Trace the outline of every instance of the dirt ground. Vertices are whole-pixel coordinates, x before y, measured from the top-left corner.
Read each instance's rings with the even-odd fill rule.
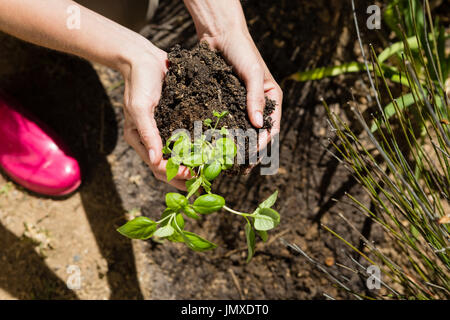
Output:
[[[363,84],[364,75],[354,75],[301,84],[290,81],[283,82],[284,99],[280,146],[280,170],[276,176],[260,176],[258,167],[246,177],[221,177],[215,186],[233,207],[250,210],[278,188],[279,200],[276,206],[282,217],[280,226],[270,234],[269,242],[258,246],[257,253],[250,264],[245,264],[246,248],[242,221],[224,214],[213,215],[188,225],[189,229],[214,241],[220,247],[213,252],[195,253],[182,244],[129,241],[114,230],[131,217],[140,214],[157,219],[164,208],[164,194],[175,189],[157,181],[136,154],[122,139],[123,118],[122,105],[123,84],[117,72],[73,57],[33,46],[0,33],[0,88],[15,98],[64,138],[80,160],[84,179],[82,187],[74,194],[61,200],[44,198],[30,193],[0,176],[0,299],[325,299],[324,293],[337,298],[351,298],[344,292],[336,289],[321,271],[281,243],[280,239],[297,244],[310,255],[339,273],[350,287],[364,291],[363,282],[352,273],[338,267],[336,263],[349,264],[349,251],[344,244],[320,227],[322,223],[327,225],[353,243],[358,243],[358,235],[336,215],[341,212],[364,234],[379,245],[383,243],[383,237],[358,210],[344,203],[346,191],[364,201],[363,190],[326,150],[331,135],[319,97],[324,97],[336,112],[345,113],[345,109],[337,109],[351,99],[350,87],[355,88],[356,99],[368,105],[368,89]],[[349,3],[344,1],[280,0],[276,2],[265,0],[247,0],[243,4],[250,30],[258,47],[275,78],[281,81],[295,71],[360,59]],[[166,51],[177,43],[189,49],[196,41],[194,26],[181,1],[168,1],[158,9],[155,21],[144,30],[149,39]],[[80,290],[69,290],[66,283],[71,275],[69,265],[80,268],[82,283]],[[363,35],[367,42],[377,43],[382,42],[378,33],[363,29]],[[360,24],[364,25],[366,2],[358,1]]]

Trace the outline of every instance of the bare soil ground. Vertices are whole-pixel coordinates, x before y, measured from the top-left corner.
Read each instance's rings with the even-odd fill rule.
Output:
[[[376,243],[383,243],[383,238],[355,208],[338,201],[348,192],[364,201],[363,192],[353,179],[325,149],[331,135],[319,97],[324,97],[335,111],[345,113],[338,105],[344,106],[351,97],[350,88],[354,87],[357,101],[368,104],[368,89],[363,85],[362,74],[301,84],[290,81],[283,82],[284,99],[280,147],[280,171],[276,176],[260,176],[258,168],[246,177],[222,177],[216,186],[231,204],[244,210],[252,208],[278,188],[279,194],[277,209],[283,218],[279,228],[270,234],[269,242],[260,246],[251,264],[245,264],[245,239],[241,221],[223,214],[211,216],[190,225],[188,229],[207,237],[220,246],[216,251],[201,254],[189,251],[183,244],[129,241],[114,230],[133,215],[140,214],[155,218],[159,216],[164,206],[164,194],[174,189],[157,181],[132,149],[123,140],[122,94],[123,86],[119,74],[107,68],[91,64],[80,59],[33,46],[0,34],[0,88],[13,96],[61,135],[75,152],[82,164],[84,180],[82,187],[73,195],[61,200],[41,198],[13,184],[9,187],[7,177],[0,178],[0,188],[5,187],[6,191],[0,194],[0,298],[143,299],[323,299],[325,293],[338,298],[350,298],[344,292],[338,291],[318,269],[280,243],[280,239],[297,244],[311,256],[347,277],[349,286],[362,290],[363,284],[357,276],[337,267],[336,262],[348,264],[349,259],[345,245],[320,227],[324,223],[354,243],[358,244],[358,235],[336,215],[341,212],[364,234]],[[243,3],[250,30],[270,70],[280,82],[294,71],[360,59],[349,4],[343,1],[281,0],[277,2],[250,0]],[[180,1],[167,1],[158,10],[155,20],[145,31],[149,39],[165,50],[178,43],[187,48],[196,44],[195,30],[187,12]],[[71,265],[79,266],[82,276],[81,290],[67,289],[67,267]],[[367,3],[358,0],[362,26],[365,22]],[[367,41],[378,42],[376,33],[364,32]]]

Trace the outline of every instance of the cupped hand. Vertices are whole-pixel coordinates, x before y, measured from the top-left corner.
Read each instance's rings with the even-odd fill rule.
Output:
[[[263,119],[265,103],[265,97],[275,101],[276,105],[271,117],[273,121],[273,125],[269,132],[265,130],[259,135],[258,148],[260,150],[264,149],[273,137],[279,134],[282,109],[283,92],[271,74],[250,35],[246,29],[242,28],[235,31],[227,32],[214,37],[208,35],[201,37],[201,40],[207,41],[212,48],[221,51],[224,57],[233,67],[238,76],[239,76],[246,86],[247,92],[247,106],[249,118],[252,124],[257,128],[263,127]]]
[[[158,105],[162,89],[162,85],[167,69],[167,53],[153,46],[148,50],[142,50],[133,61],[122,73],[125,81],[124,104],[124,114],[125,118],[124,131],[124,138],[148,165],[157,179],[167,182],[166,175],[166,165],[167,161],[162,158],[162,141],[154,117],[155,109]],[[182,190],[186,190],[185,181],[191,177],[188,169],[184,166],[180,166],[179,171],[176,177],[168,183],[173,186]]]

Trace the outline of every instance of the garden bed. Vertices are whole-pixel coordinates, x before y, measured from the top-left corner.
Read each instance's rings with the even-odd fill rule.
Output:
[[[87,259],[77,263],[83,268],[98,268],[98,278],[106,278],[111,297],[124,299],[147,298],[213,299],[322,299],[324,292],[337,298],[350,298],[347,294],[334,288],[321,271],[281,243],[281,239],[297,244],[312,257],[349,278],[348,285],[360,289],[364,287],[358,276],[339,268],[336,263],[350,264],[346,246],[320,226],[324,223],[353,243],[358,243],[360,235],[337,216],[341,212],[352,222],[356,229],[381,246],[389,247],[378,230],[355,208],[343,202],[346,191],[367,202],[359,185],[326,149],[330,135],[326,113],[319,99],[325,97],[332,109],[346,117],[346,109],[336,107],[345,105],[352,95],[350,88],[355,87],[353,94],[365,109],[373,107],[367,98],[369,91],[363,84],[364,75],[358,74],[300,84],[292,81],[283,81],[284,101],[280,137],[280,168],[277,175],[261,176],[257,167],[247,176],[225,176],[215,181],[215,186],[231,205],[246,210],[251,210],[276,190],[280,192],[276,208],[281,214],[281,223],[266,244],[259,245],[251,264],[245,264],[246,248],[243,224],[233,216],[218,214],[188,224],[188,228],[218,244],[216,251],[201,253],[192,252],[183,244],[149,241],[133,248],[130,241],[114,230],[124,223],[127,217],[138,212],[156,220],[164,209],[164,194],[175,190],[155,179],[148,168],[121,137],[123,133],[123,88],[120,75],[106,68],[97,68],[95,73],[89,64],[78,59],[19,42],[5,42],[1,44],[16,53],[14,58],[21,61],[19,68],[1,58],[7,50],[0,51],[0,87],[18,99],[64,138],[82,161],[84,182],[79,192],[83,209],[106,266],[96,267]],[[280,83],[293,72],[360,58],[349,3],[341,2],[297,0],[263,1],[252,0],[243,2],[250,31],[270,70]],[[191,49],[198,43],[193,25],[181,1],[166,1],[158,10],[155,20],[146,31],[148,38],[163,49],[168,50],[177,44]],[[43,273],[46,264],[34,255],[29,264],[33,266],[26,287],[10,285],[16,297],[75,298],[50,272]],[[200,120],[221,104],[216,93],[206,89],[202,94],[214,103],[210,109],[187,114],[185,110],[172,127],[162,122],[173,112],[170,96],[163,95],[159,127],[165,140],[171,130],[195,113]],[[365,22],[367,1],[357,1],[362,26]],[[244,106],[244,91],[236,83],[239,100],[234,102],[236,106]],[[366,42],[379,43],[376,32],[365,32]],[[249,126],[244,110],[238,109],[242,117],[236,124],[245,128]],[[78,242],[76,236],[63,242],[68,249]],[[168,78],[166,85],[175,94],[178,87]],[[60,234],[73,232],[69,223]],[[232,106],[231,98],[223,98],[222,102]],[[67,206],[67,215],[74,212],[72,204]],[[135,257],[139,257],[139,272],[136,268]],[[62,260],[58,263],[63,266],[70,262]],[[9,256],[14,265],[14,251]],[[41,283],[32,286],[37,277]],[[172,57],[182,52],[176,49]],[[25,277],[29,269],[23,268]]]

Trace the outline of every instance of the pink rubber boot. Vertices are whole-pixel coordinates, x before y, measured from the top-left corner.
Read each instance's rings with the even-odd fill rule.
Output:
[[[78,162],[70,154],[53,132],[33,118],[4,96],[0,95],[0,166],[10,178],[23,187],[40,194],[50,196],[64,196],[74,191],[81,185],[81,176]]]

